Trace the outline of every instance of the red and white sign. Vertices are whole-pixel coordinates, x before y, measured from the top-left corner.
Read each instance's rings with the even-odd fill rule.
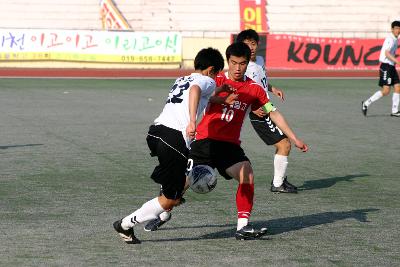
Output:
[[[378,39],[341,38],[329,38],[313,37],[297,36],[281,34],[271,34],[267,36],[266,66],[270,69],[306,69],[310,70],[314,69],[323,70],[375,70],[379,64],[379,55],[384,39]]]
[[[112,30],[127,30],[131,29],[130,25],[129,24],[112,1],[113,0],[101,0],[100,5],[100,12],[102,20],[102,24],[103,29]]]
[[[249,29],[253,29],[259,33],[264,33],[268,31],[266,15],[266,0],[240,0],[239,5],[240,3],[240,29],[242,30]]]

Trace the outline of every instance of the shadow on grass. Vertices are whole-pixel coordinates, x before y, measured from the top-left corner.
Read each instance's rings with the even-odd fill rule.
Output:
[[[391,117],[390,114],[375,114],[369,115],[368,113],[367,117]]]
[[[21,145],[10,145],[0,146],[0,149],[7,149],[12,148],[27,147],[37,146],[41,146],[44,144],[25,144]]]
[[[327,224],[348,219],[353,219],[363,223],[369,222],[366,215],[370,212],[376,212],[380,209],[370,208],[368,209],[361,209],[348,211],[326,212],[309,215],[276,219],[267,221],[253,221],[252,225],[257,229],[268,226],[268,234],[264,237],[259,239],[267,239],[271,236],[287,232],[295,231],[315,226]],[[219,231],[199,236],[200,237],[192,237],[184,238],[186,237],[167,239],[159,239],[145,240],[142,242],[152,242],[175,241],[183,241],[211,239],[221,239],[234,238],[236,228],[236,224],[219,224],[215,225],[203,225],[183,227],[165,227],[158,230],[181,230],[188,229],[211,228],[230,228]]]
[[[294,231],[319,225],[329,224],[338,221],[349,219],[353,219],[359,221],[357,222],[365,223],[369,222],[366,215],[370,212],[376,212],[380,209],[370,208],[368,209],[362,209],[347,211],[331,212],[327,212],[302,216],[278,219],[267,221],[268,226],[270,235],[274,235],[292,231]],[[255,222],[254,225],[262,228],[262,222]]]
[[[303,185],[299,186],[298,189],[300,191],[319,189],[332,187],[334,185],[339,182],[352,182],[353,179],[358,178],[370,176],[367,174],[358,174],[356,175],[349,175],[336,177],[324,178],[322,179],[305,181]]]

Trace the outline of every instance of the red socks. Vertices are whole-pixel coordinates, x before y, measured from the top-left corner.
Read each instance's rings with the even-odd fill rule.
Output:
[[[247,219],[249,218],[252,210],[253,205],[254,191],[254,184],[239,184],[238,189],[236,195],[236,202],[238,213],[238,219],[242,218]]]

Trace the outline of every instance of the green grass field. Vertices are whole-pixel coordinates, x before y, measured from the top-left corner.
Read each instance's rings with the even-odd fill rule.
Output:
[[[301,188],[297,195],[273,194],[268,190],[272,176],[273,148],[265,146],[246,120],[242,135],[243,146],[254,167],[256,177],[255,203],[251,220],[256,227],[267,226],[270,233],[265,239],[253,241],[238,241],[233,238],[236,225],[235,182],[220,179],[214,192],[204,195],[186,192],[187,203],[174,211],[173,219],[157,232],[144,232],[141,227],[136,228],[137,235],[142,241],[142,245],[125,245],[111,226],[114,221],[130,213],[158,193],[158,186],[148,178],[157,161],[149,156],[145,139],[148,127],[161,110],[172,80],[118,80],[0,79],[0,266],[245,266],[400,266],[399,242],[400,200],[400,164],[399,119],[390,117],[391,97],[384,98],[371,106],[368,118],[363,117],[360,110],[361,100],[370,96],[377,88],[375,80],[275,80],[274,84],[284,89],[287,99],[284,103],[273,100],[297,133],[311,147],[308,153],[302,153],[294,148],[289,159],[288,175],[289,180]]]

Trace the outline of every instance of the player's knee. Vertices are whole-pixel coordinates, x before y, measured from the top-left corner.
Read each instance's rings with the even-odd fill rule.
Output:
[[[164,210],[172,210],[173,208],[174,207],[179,205],[180,203],[180,199],[171,199],[167,198],[163,195],[159,197],[159,202],[161,206]]]
[[[276,153],[282,155],[289,155],[291,148],[291,143],[289,139],[287,138],[286,138],[275,144],[276,149]]]
[[[383,96],[387,96],[390,92],[390,88],[388,87],[384,87],[381,91]]]
[[[166,203],[165,208],[163,205],[162,207],[166,210],[172,210],[174,207],[179,205],[180,204],[180,200],[175,200],[169,199]]]

